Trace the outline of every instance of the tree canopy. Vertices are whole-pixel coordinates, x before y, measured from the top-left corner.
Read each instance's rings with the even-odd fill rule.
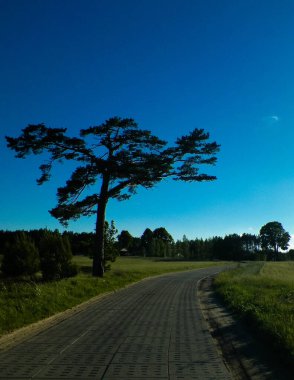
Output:
[[[289,233],[285,231],[281,223],[276,221],[268,223],[261,227],[260,232],[260,236],[262,248],[269,250],[273,250],[276,255],[279,251],[279,248],[285,250],[288,248],[290,239],[291,237]]]
[[[171,243],[173,242],[173,238],[172,237],[164,227],[158,227],[160,228],[156,228],[153,232],[153,238],[159,239],[165,241],[163,242]]]
[[[122,249],[129,249],[130,245],[131,246],[133,239],[132,235],[127,231],[126,230],[122,230],[118,237],[119,248]]]
[[[72,137],[66,134],[68,130],[61,128],[50,128],[43,124],[29,125],[24,129],[19,137],[6,137],[9,149],[15,150],[17,158],[23,158],[30,154],[38,155],[42,153],[47,153],[47,159],[40,165],[41,175],[37,182],[40,185],[49,180],[52,167],[55,162],[70,161],[75,161],[77,165],[65,185],[57,190],[58,205],[49,212],[57,219],[66,226],[69,220],[96,214],[96,254],[93,259],[93,276],[103,276],[104,270],[104,230],[106,207],[107,203],[110,198],[125,200],[135,193],[139,186],[149,189],[165,178],[190,182],[197,181],[212,181],[217,177],[199,172],[199,165],[215,165],[219,145],[215,142],[208,142],[209,134],[202,129],[195,129],[188,134],[178,138],[173,146],[168,146],[166,141],[162,140],[147,130],[139,129],[137,124],[133,119],[127,118],[114,117],[107,120],[102,124],[85,129],[81,129],[79,137]],[[89,188],[94,188],[93,192],[89,193]]]

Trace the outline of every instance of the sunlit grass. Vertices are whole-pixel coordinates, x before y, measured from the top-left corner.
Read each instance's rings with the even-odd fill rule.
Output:
[[[289,360],[294,360],[294,262],[267,262],[265,263],[252,263],[244,265],[235,270],[221,273],[217,278],[215,282],[217,290],[228,304],[251,324],[257,331],[261,333],[264,339],[268,340],[274,347],[287,356]]]
[[[80,268],[81,272],[76,277],[48,283],[36,282],[22,282],[4,281],[0,282],[0,335],[7,332],[47,317],[77,305],[95,296],[124,287],[143,278],[170,272],[188,270],[202,268],[222,264],[218,262],[182,262],[162,261],[140,258],[118,258],[116,262],[112,263],[112,270],[106,273],[103,279],[99,278],[93,278],[91,275],[91,266],[92,262],[89,258],[83,257],[75,257],[74,260]]]
[[[123,271],[129,273],[135,272],[145,274],[149,276],[152,275],[158,275],[164,273],[178,271],[182,271],[196,269],[218,265],[222,264],[218,262],[211,262],[173,261],[169,261],[157,259],[140,258],[132,257],[125,257],[123,258],[118,258],[112,265],[112,269],[115,271]]]

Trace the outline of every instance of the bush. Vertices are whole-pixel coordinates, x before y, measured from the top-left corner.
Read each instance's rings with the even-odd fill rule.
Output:
[[[14,241],[10,243],[7,243],[4,251],[4,255],[1,268],[4,275],[9,276],[31,276],[35,274],[39,270],[40,266],[40,260],[38,250],[35,245],[33,241],[28,235],[23,232],[19,232],[16,236]]]
[[[67,278],[76,276],[78,273],[78,267],[75,263],[71,262],[68,262],[67,264],[63,266],[62,274],[62,278]]]
[[[45,231],[41,239],[40,244],[41,267],[42,275],[44,280],[49,281],[62,278],[74,276],[77,274],[77,268],[72,262],[72,254],[71,249],[68,238],[66,236],[62,237],[58,232]]]
[[[104,230],[105,236],[105,243],[104,250],[105,248],[104,255],[105,253],[104,262],[105,271],[109,271],[111,268],[111,264],[106,262],[114,262],[119,253],[118,248],[115,237],[117,233],[117,230],[112,220],[110,224],[106,221]]]

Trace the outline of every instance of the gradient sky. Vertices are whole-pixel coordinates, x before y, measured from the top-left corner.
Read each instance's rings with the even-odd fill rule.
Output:
[[[99,124],[111,116],[132,117],[144,128],[171,142],[196,127],[205,129],[221,146],[217,166],[208,168],[207,173],[218,176],[218,181],[207,183],[182,183],[170,181],[163,182],[151,190],[141,189],[130,201],[120,202],[113,200],[108,203],[107,220],[114,220],[118,230],[126,229],[135,236],[140,236],[146,228],[164,227],[176,238],[208,237],[233,233],[258,233],[261,226],[270,221],[278,221],[294,236],[294,167],[293,163],[294,123],[294,0],[288,0],[17,0],[0,0],[0,143],[2,166],[0,189],[0,229],[62,228],[47,212],[56,205],[56,188],[63,185],[72,170],[66,164],[56,168],[52,180],[40,187],[36,185],[40,156],[19,160],[6,148],[5,135],[16,136],[29,124],[44,122],[49,127],[67,127],[70,134],[78,134],[79,129]],[[93,231],[94,218],[83,218],[69,225],[69,230]]]

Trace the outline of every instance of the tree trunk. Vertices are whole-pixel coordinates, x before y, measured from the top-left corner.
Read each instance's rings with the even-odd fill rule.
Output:
[[[95,233],[96,231],[95,242],[95,250],[93,258],[92,274],[96,277],[103,277],[104,273],[104,247],[105,243],[104,242],[105,238],[104,229],[105,223],[106,205],[106,201],[102,202],[99,202],[97,209],[96,226]]]
[[[279,250],[279,246],[278,243],[275,243],[275,245],[274,249],[275,253],[274,256],[273,261],[277,261],[278,257]]]
[[[96,230],[95,228],[96,235],[95,239],[96,241],[94,254],[93,261],[92,271],[92,275],[96,277],[103,277],[104,273],[105,259],[104,249],[105,243],[105,225],[106,207],[108,199],[107,195],[109,182],[109,176],[105,175],[103,178],[99,199],[97,210],[96,219]]]

